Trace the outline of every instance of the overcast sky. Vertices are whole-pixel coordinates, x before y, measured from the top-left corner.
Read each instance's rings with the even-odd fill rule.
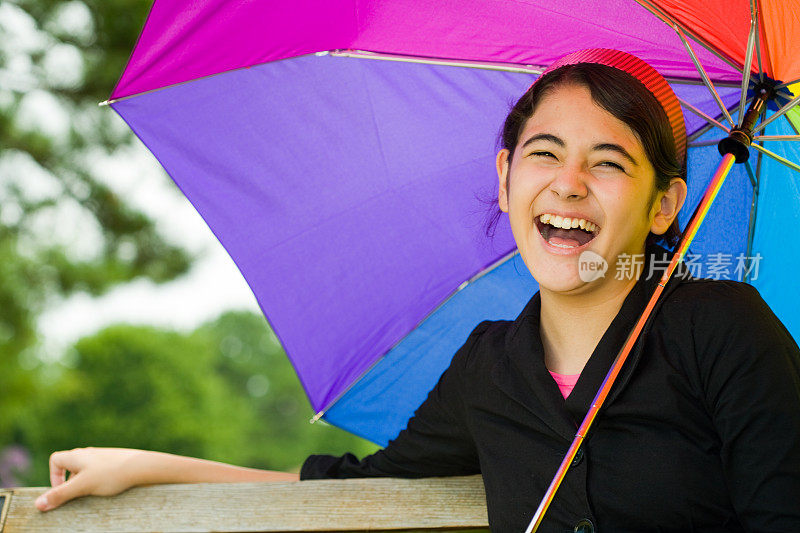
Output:
[[[73,296],[43,315],[40,321],[42,332],[50,342],[61,344],[73,341],[108,324],[121,321],[140,324],[154,324],[186,329],[190,329],[228,309],[248,309],[260,312],[253,295],[233,261],[186,198],[178,190],[149,151],[137,140],[127,153],[105,161],[98,159],[104,174],[114,177],[114,189],[154,219],[160,232],[172,242],[199,256],[188,274],[172,282],[158,285],[148,281],[136,281],[118,287],[100,298],[92,298],[83,294]],[[116,115],[110,108],[106,108],[108,113]]]

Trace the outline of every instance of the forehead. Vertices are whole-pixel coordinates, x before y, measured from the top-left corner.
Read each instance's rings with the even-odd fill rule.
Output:
[[[644,155],[644,149],[637,135],[628,125],[600,106],[593,99],[587,86],[572,84],[553,86],[541,97],[532,116],[525,123],[517,144],[522,144],[532,135],[539,133],[548,133],[553,134],[564,140],[567,147],[605,143],[613,143],[622,145],[629,151]]]

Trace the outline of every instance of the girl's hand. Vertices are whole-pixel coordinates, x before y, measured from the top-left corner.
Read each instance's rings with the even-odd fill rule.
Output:
[[[151,451],[116,448],[81,448],[68,451],[54,452],[50,458],[50,476],[52,488],[36,500],[35,505],[41,511],[47,511],[58,507],[69,500],[86,495],[111,496],[137,485],[164,483],[210,483],[233,482],[291,482],[299,480],[299,474],[240,467],[218,462]],[[66,472],[72,473],[67,481]]]
[[[140,450],[113,448],[79,448],[68,451],[60,451],[52,454],[49,461],[50,479],[53,488],[37,498],[35,505],[41,511],[49,511],[72,499],[87,495],[111,496],[119,493],[135,485],[136,459],[148,453]],[[69,480],[66,479],[66,472],[70,472]]]

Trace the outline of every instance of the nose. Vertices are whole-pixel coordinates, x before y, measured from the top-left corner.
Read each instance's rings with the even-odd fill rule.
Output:
[[[585,180],[585,175],[582,168],[576,164],[563,166],[558,170],[550,184],[549,189],[557,196],[562,199],[579,199],[587,196],[588,190]]]

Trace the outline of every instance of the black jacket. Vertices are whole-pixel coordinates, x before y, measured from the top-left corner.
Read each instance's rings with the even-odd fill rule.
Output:
[[[682,531],[771,531],[800,532],[800,349],[754,288],[739,282],[692,279],[680,268],[669,282],[655,312],[629,358],[544,519],[539,531],[571,531],[582,520],[588,520],[596,532]],[[482,474],[486,490],[490,527],[499,533],[524,531],[612,362],[653,291],[658,277],[643,277],[635,285],[587,363],[571,395],[565,400],[545,367],[539,331],[540,298],[537,292],[515,321],[484,322],[477,326],[404,430],[386,448],[360,461],[353,456],[310,456],[301,469],[301,479],[381,476],[416,477]]]

